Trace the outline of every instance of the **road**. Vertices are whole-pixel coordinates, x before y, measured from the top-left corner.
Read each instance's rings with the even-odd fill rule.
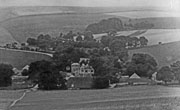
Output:
[[[32,53],[43,54],[48,56],[53,57],[53,54],[40,52],[36,51],[30,51],[24,50],[14,49],[4,48],[0,47],[0,49],[13,51],[22,52]]]
[[[10,108],[10,110],[173,110],[180,110],[180,87],[176,87],[156,86],[134,86],[132,87],[125,87],[113,89],[97,90],[77,90],[55,91],[39,91],[27,93],[25,97],[20,101]]]

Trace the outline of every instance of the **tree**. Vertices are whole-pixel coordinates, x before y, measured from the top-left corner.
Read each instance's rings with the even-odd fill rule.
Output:
[[[14,68],[10,65],[6,64],[0,64],[0,87],[6,87],[11,85],[12,81],[12,79],[11,78],[14,73],[12,69]]]
[[[136,37],[131,37],[131,42],[132,40],[133,47],[137,47],[139,44],[139,39]]]
[[[112,52],[112,53],[116,53],[115,52],[123,50],[126,46],[126,42],[125,42],[121,40],[114,40],[110,43],[109,47]]]
[[[102,77],[97,77],[93,79],[93,88],[98,89],[102,89],[110,87],[109,86],[109,82],[108,78]]]
[[[65,36],[64,34],[63,38],[73,40],[73,37],[76,35],[72,32],[74,31],[69,31]]]
[[[27,42],[29,45],[33,45],[33,46],[37,45],[37,40],[34,38],[29,38],[28,37]]]
[[[170,68],[169,66],[165,66],[161,68],[157,73],[157,79],[160,80],[164,81],[165,83],[166,85],[167,83],[168,82],[170,81],[173,80],[174,76],[173,78],[173,73]]]
[[[110,18],[108,19],[104,19],[97,23],[94,23],[87,26],[86,31],[90,31],[94,34],[101,33],[109,32],[111,30],[120,31],[124,29],[122,21],[118,18]]]
[[[109,45],[111,41],[112,38],[108,36],[102,36],[101,41],[101,42],[105,47],[109,47]]]
[[[137,53],[138,54],[134,54],[132,57],[131,61],[127,66],[127,72],[126,74],[130,76],[131,75],[134,73],[136,73],[140,76],[142,77],[146,77],[150,78],[154,72],[155,70],[156,72],[157,63],[155,59],[151,56],[147,54],[145,54]]]
[[[83,40],[81,35],[78,35],[76,39],[76,41],[82,41]]]
[[[147,39],[143,36],[139,38],[140,44],[142,46],[147,46],[148,42],[148,39]]]
[[[180,61],[178,61],[172,64],[171,65],[172,72],[173,72],[175,77],[179,82],[180,84]]]
[[[70,68],[71,64],[71,63],[75,62],[79,62],[80,58],[88,58],[88,54],[87,54],[82,50],[77,48],[71,47],[66,47],[68,48],[63,48],[65,49],[58,51],[60,50],[56,50],[56,51],[53,56],[53,59],[54,61],[57,65],[59,69],[59,70],[64,71],[66,71],[66,67],[69,66]]]
[[[61,74],[59,72],[45,71],[43,72],[42,72],[39,74],[38,85],[40,89],[47,90],[61,89],[65,89],[66,88],[65,85],[65,81]]]
[[[90,31],[85,31],[84,34],[84,40],[89,41],[93,41],[94,39],[93,33]]]
[[[39,78],[39,74],[46,71],[57,71],[56,66],[54,63],[47,61],[44,60],[40,61],[32,62],[30,65],[28,73],[29,79],[30,80],[36,84],[37,83]]]
[[[46,49],[50,48],[52,39],[51,40],[51,36],[48,34],[44,35],[40,34],[42,35],[39,35],[37,39],[38,45],[38,47],[44,50],[48,50]]]
[[[24,69],[21,74],[23,75],[21,76],[27,76],[29,74],[27,69]]]

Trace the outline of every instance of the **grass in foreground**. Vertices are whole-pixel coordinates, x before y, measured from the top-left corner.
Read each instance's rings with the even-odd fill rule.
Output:
[[[131,87],[124,87],[115,89],[95,90],[78,90],[56,91],[40,91],[28,93],[25,98],[18,103],[13,107],[12,106],[11,110],[170,110],[174,109],[175,110],[179,110],[180,104],[180,88],[178,87],[174,87],[154,86],[135,86]]]

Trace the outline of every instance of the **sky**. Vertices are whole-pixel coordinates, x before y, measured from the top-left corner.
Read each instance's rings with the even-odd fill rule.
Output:
[[[107,7],[114,6],[119,7],[126,6],[135,7],[133,6],[156,7],[166,7],[176,9],[180,8],[180,0],[0,0],[0,6],[52,6],[56,5],[57,6],[81,6],[98,7]]]

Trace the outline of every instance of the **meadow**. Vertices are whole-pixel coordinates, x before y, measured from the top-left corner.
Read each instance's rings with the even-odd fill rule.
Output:
[[[1,26],[7,30],[18,42],[24,42],[30,37],[37,37],[40,33],[49,34],[53,37],[57,37],[62,31],[62,33],[66,33],[70,31],[71,30],[74,32],[83,32],[87,25],[91,24],[92,23],[98,22],[99,20],[111,17],[113,16],[111,16],[100,14],[54,14],[50,15],[32,15],[19,17],[11,19],[8,20],[1,23]]]
[[[55,91],[39,91],[27,93],[25,97],[23,99],[10,109],[11,110],[179,110],[180,106],[180,89],[179,87],[157,86],[127,86],[129,87],[124,87],[112,89],[94,90],[77,90]]]
[[[20,50],[8,49],[0,48],[0,63],[5,63],[10,64],[14,67],[18,69],[22,69],[24,66],[28,65],[32,62],[43,60],[51,60],[51,56],[47,54],[38,52],[26,51]]]
[[[0,45],[3,46],[7,44],[7,43],[11,43],[16,41],[9,32],[5,29],[1,27],[0,28]]]

